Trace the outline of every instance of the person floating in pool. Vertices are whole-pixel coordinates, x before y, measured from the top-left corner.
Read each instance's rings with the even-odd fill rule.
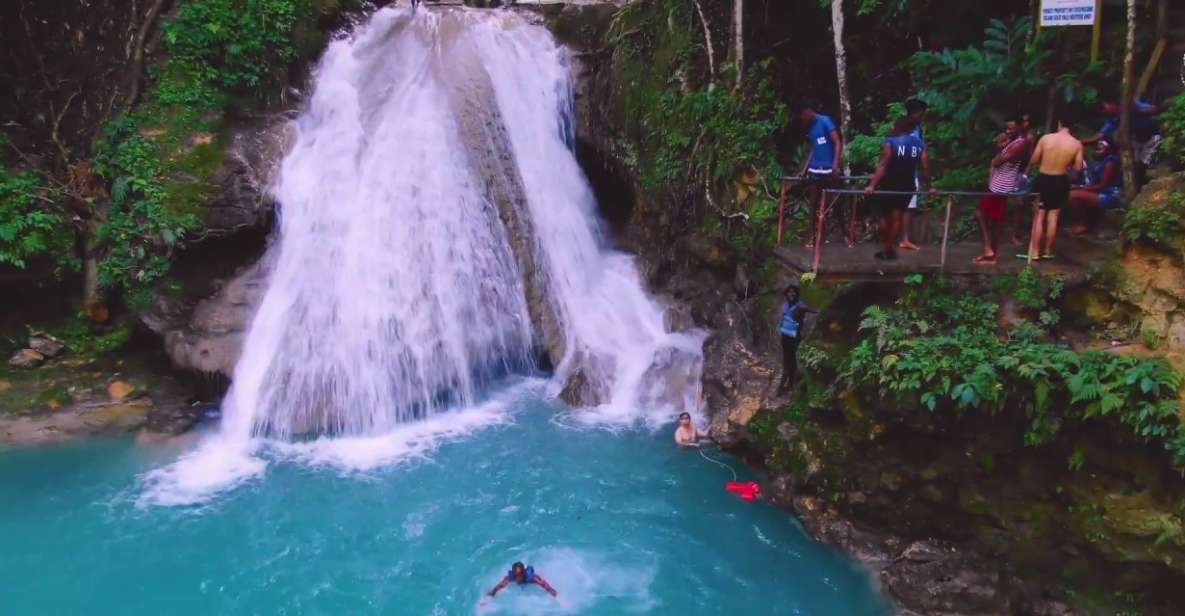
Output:
[[[558,593],[544,578],[535,573],[534,568],[530,566],[526,566],[521,562],[515,562],[506,576],[493,588],[488,593],[490,597],[495,597],[497,593],[512,583],[522,586],[529,584],[534,584],[540,586],[553,597],[556,597]]]
[[[677,427],[674,436],[675,441],[678,445],[685,446],[698,446],[702,443],[700,442],[711,439],[707,433],[700,430],[693,424],[689,413],[684,412],[679,415]]]

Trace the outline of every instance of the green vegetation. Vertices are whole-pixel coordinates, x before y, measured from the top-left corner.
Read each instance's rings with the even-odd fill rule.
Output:
[[[64,342],[75,356],[92,357],[112,352],[121,348],[131,339],[133,326],[130,322],[119,322],[108,325],[95,324],[81,317],[79,317],[47,325],[44,329],[49,333]]]
[[[1137,241],[1147,243],[1174,251],[1179,250],[1185,231],[1185,193],[1175,193],[1168,196],[1162,207],[1148,204],[1132,208],[1126,212],[1123,224],[1123,235],[1129,241]]]
[[[1079,352],[1039,337],[1031,327],[1018,326],[1000,336],[996,319],[999,300],[981,293],[958,292],[941,279],[924,282],[915,278],[900,299],[891,307],[870,306],[860,327],[864,337],[842,362],[837,385],[904,408],[914,406],[934,412],[1023,412],[1029,424],[1023,440],[1031,446],[1050,441],[1067,423],[1116,418],[1141,440],[1160,444],[1171,452],[1176,463],[1185,463],[1185,432],[1178,417],[1177,396],[1182,380],[1162,359],[1145,359],[1093,350]],[[1015,282],[1018,295],[1026,298],[1029,306],[1044,304],[1057,283]]]
[[[0,166],[0,264],[6,263],[24,270],[32,259],[49,258],[60,269],[77,269],[78,263],[73,250],[73,238],[66,213],[61,210],[50,196],[50,192],[39,176],[29,172],[15,174]]]
[[[267,93],[277,93],[285,83],[289,66],[302,56],[306,57],[316,52],[322,41],[315,26],[325,3],[318,0],[192,0],[181,5],[175,18],[164,26],[164,40],[169,59],[160,72],[155,99],[159,104],[193,106],[219,110],[229,107],[246,107],[256,102],[263,102]]]
[[[1165,109],[1159,116],[1164,138],[1160,148],[1160,154],[1179,167],[1185,167],[1185,93],[1181,93],[1169,101]]]
[[[337,8],[338,3],[321,0],[192,0],[181,5],[174,18],[163,26],[166,61],[151,71],[152,83],[141,106],[107,124],[95,148],[95,170],[110,183],[110,204],[96,235],[103,257],[100,263],[100,281],[105,287],[123,290],[134,305],[145,302],[148,289],[168,273],[173,250],[200,225],[201,209],[213,195],[212,175],[222,164],[220,133],[226,116],[270,103],[265,93],[281,93],[291,65],[316,53],[322,42],[317,24],[323,13]]]
[[[712,236],[722,237],[743,255],[751,255],[758,246],[772,245],[771,223],[777,216],[776,195],[770,191],[771,178],[779,175],[774,138],[789,123],[786,109],[768,76],[768,61],[753,64],[739,83],[733,66],[724,65],[716,76],[706,75],[698,68],[705,66],[703,40],[696,35],[694,10],[689,3],[674,0],[630,5],[619,11],[609,37],[616,46],[623,85],[628,144],[623,144],[623,157],[635,163],[639,182],[646,188],[672,195],[672,200],[684,200],[681,195],[706,195],[713,210],[705,216],[690,214],[684,222]],[[729,194],[735,183],[744,186],[736,198],[718,204],[712,196]]]

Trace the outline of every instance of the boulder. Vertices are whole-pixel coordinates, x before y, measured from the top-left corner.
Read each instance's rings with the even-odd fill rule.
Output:
[[[46,356],[36,350],[30,349],[23,349],[16,352],[8,361],[9,365],[17,368],[28,369],[37,368],[45,362]]]
[[[66,347],[65,343],[58,339],[50,335],[43,332],[35,332],[30,335],[29,344],[29,348],[41,354],[47,358],[51,358],[56,357],[65,351]]]
[[[108,385],[107,390],[109,398],[113,401],[120,401],[126,399],[136,390],[135,386],[123,381],[113,381]]]

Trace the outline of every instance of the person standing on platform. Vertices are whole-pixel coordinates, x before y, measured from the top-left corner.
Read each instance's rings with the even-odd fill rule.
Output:
[[[1006,121],[1003,139],[997,139],[998,151],[992,160],[989,184],[989,190],[992,194],[982,198],[976,216],[979,223],[983,241],[983,253],[971,260],[976,264],[987,265],[996,264],[999,245],[999,240],[1005,218],[1008,195],[1019,190],[1021,183],[1021,173],[1027,159],[1026,154],[1028,148],[1027,139],[1022,130],[1021,120],[1015,116]]]
[[[1017,256],[1031,262],[1041,259],[1053,259],[1052,249],[1057,233],[1060,211],[1068,202],[1071,184],[1067,174],[1071,170],[1079,173],[1084,167],[1082,143],[1071,134],[1069,125],[1060,118],[1056,118],[1058,131],[1041,137],[1031,158],[1030,166],[1038,167],[1039,173],[1033,183],[1033,189],[1041,195],[1038,207],[1035,211],[1028,253]]]
[[[929,184],[929,160],[922,140],[912,133],[913,127],[912,121],[907,115],[897,120],[889,136],[885,139],[879,164],[865,190],[865,194],[871,196],[879,189],[896,193],[875,195],[875,199],[882,217],[881,235],[883,249],[874,256],[881,260],[896,260],[895,246],[901,229],[903,216],[912,196],[919,188],[919,180]]]
[[[832,118],[817,111],[818,105],[812,102],[807,102],[800,108],[799,119],[808,128],[807,137],[811,146],[811,152],[800,174],[808,184],[808,200],[811,206],[811,220],[818,223],[818,213],[824,190],[836,187],[841,167],[843,144],[843,139]]]
[[[928,103],[916,98],[908,100],[905,105],[907,116],[915,125],[911,133],[915,136],[925,145],[924,130],[924,125],[928,110]],[[911,241],[910,234],[913,224],[914,214],[918,211],[919,195],[914,195],[910,200],[903,216],[901,242],[897,245],[904,250],[917,251],[921,248]],[[915,190],[919,189],[921,182],[915,177]]]

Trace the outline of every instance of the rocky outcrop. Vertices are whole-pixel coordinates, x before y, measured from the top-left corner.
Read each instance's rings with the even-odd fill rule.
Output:
[[[230,377],[241,353],[242,343],[255,311],[266,290],[266,277],[270,259],[262,258],[257,262],[242,267],[228,278],[211,282],[216,291],[205,298],[180,298],[158,293],[152,309],[142,314],[141,319],[152,330],[162,337],[165,349],[175,369],[200,374]]]
[[[1028,589],[1022,580],[1008,576],[998,561],[993,561],[953,543],[936,539],[911,540],[855,524],[835,507],[814,496],[795,496],[789,478],[780,477],[766,489],[774,503],[792,510],[814,536],[847,552],[873,572],[885,593],[904,607],[901,614],[957,614],[978,615],[1015,614],[1061,616],[1077,613],[1067,604]]]
[[[486,194],[497,209],[521,276],[532,323],[552,364],[558,366],[566,358],[568,341],[552,294],[548,268],[539,255],[537,234],[530,215],[524,187],[504,121],[496,104],[488,103],[497,99],[490,78],[481,64],[480,53],[468,38],[461,35],[463,24],[455,20],[444,20],[440,29],[442,45],[446,51],[440,55],[442,65],[432,68],[448,78],[444,80],[449,92],[449,100],[461,134],[473,170],[484,184]],[[594,393],[586,387],[579,390]]]
[[[289,113],[279,113],[256,119],[242,121],[231,128],[223,165],[214,175],[213,179],[219,189],[211,203],[204,210],[204,226],[206,236],[223,236],[245,230],[265,228],[270,224],[275,208],[274,200],[268,191],[278,169],[278,163],[286,152],[294,135]]]
[[[269,191],[280,162],[292,140],[291,111],[242,121],[230,129],[220,167],[213,175],[218,191],[203,212],[204,224],[201,240],[187,249],[191,258],[181,257],[175,274],[185,288],[181,294],[163,290],[155,294],[153,305],[140,314],[142,323],[163,339],[165,349],[176,369],[199,374],[229,377],[239,356],[243,337],[266,288],[266,273],[270,261],[264,253],[263,243],[273,221],[276,204]]]

